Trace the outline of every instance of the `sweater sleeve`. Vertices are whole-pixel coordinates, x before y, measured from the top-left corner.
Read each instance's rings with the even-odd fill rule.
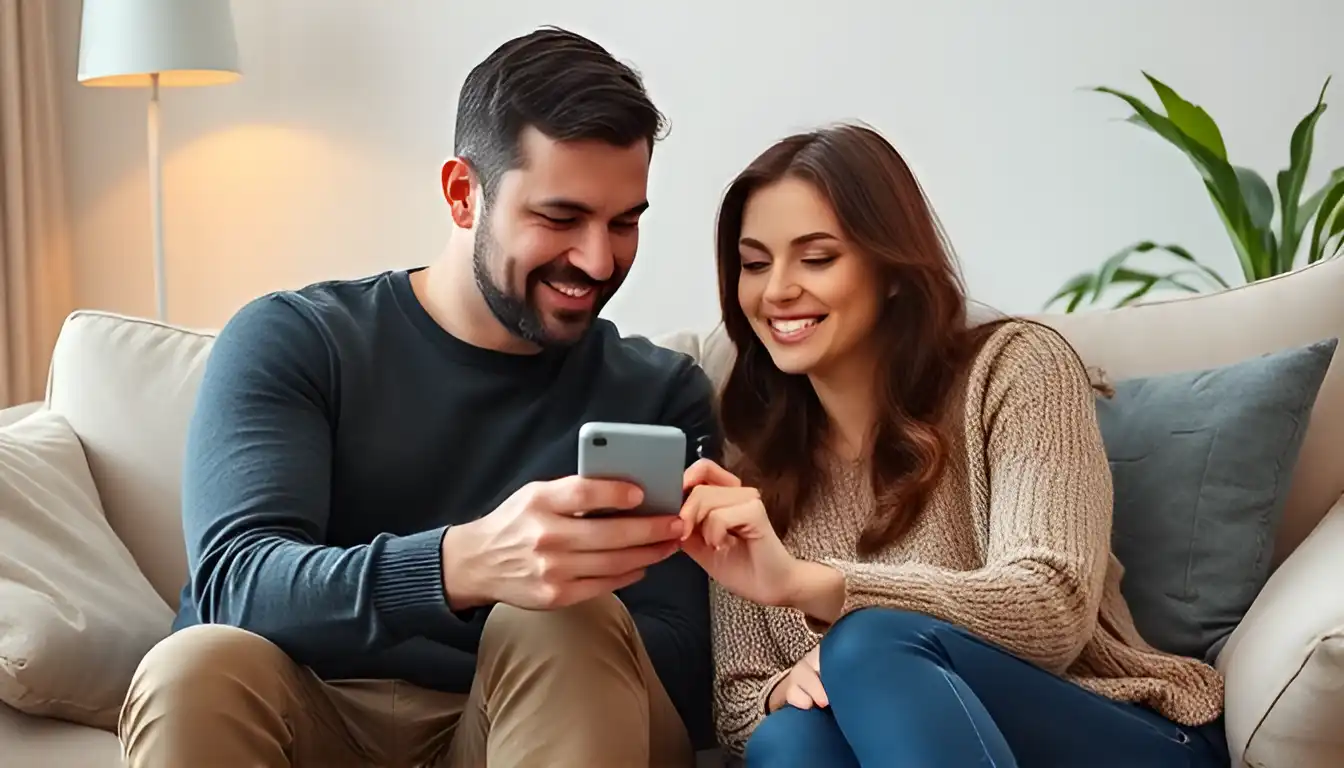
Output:
[[[1110,546],[1112,503],[1111,475],[1096,416],[1094,398],[1085,370],[1068,343],[1055,332],[1027,324],[995,335],[980,362],[991,366],[982,391],[968,391],[967,398],[979,398],[980,409],[968,408],[966,434],[971,456],[983,451],[986,472],[971,472],[969,491],[987,518],[975,521],[985,546],[983,567],[962,572],[913,561],[894,566],[827,560],[844,575],[846,594],[842,614],[871,605],[915,611],[958,625],[1056,674],[1064,672],[1091,638],[1096,624]]]
[[[195,618],[201,622],[234,625],[270,639],[302,663],[315,667],[386,652],[407,639],[421,636],[460,651],[444,650],[442,658],[461,658],[461,650],[474,651],[478,631],[449,609],[443,590],[440,561],[441,527],[406,536],[380,535],[367,545],[340,547],[327,544],[337,364],[316,325],[285,299],[275,295],[255,300],[240,310],[218,334],[205,370],[187,438],[183,474],[183,525]],[[400,678],[420,680],[415,669],[400,669]]]
[[[738,597],[711,580],[710,590],[715,668],[714,683],[714,707],[717,735],[720,743],[731,753],[741,754],[750,735],[767,714],[767,699],[772,689],[788,672],[796,661],[786,661],[772,638],[768,613],[770,609]]]

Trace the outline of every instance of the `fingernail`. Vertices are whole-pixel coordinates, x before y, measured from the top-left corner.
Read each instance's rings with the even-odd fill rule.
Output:
[[[670,533],[674,536],[679,536],[683,535],[684,529],[684,524],[681,518],[678,517],[673,519],[670,524]]]
[[[628,491],[628,503],[631,505],[638,505],[642,500],[643,495],[641,490],[637,488],[633,488]]]

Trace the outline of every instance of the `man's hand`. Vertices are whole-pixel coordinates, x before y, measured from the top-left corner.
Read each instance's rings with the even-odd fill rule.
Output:
[[[828,706],[828,700],[820,679],[819,643],[796,663],[787,675],[779,681],[768,697],[768,710],[772,713],[787,703],[799,709],[809,709],[814,706],[824,708]]]
[[[639,515],[584,518],[584,514],[598,510],[630,510],[638,506],[644,497],[638,486],[620,481],[589,479],[573,476],[551,481],[531,483],[519,489],[490,514],[471,523],[451,527],[442,539],[443,584],[451,607],[457,610],[498,602],[530,609],[557,609],[626,587],[643,577],[645,569],[678,551],[683,522],[677,517]]]

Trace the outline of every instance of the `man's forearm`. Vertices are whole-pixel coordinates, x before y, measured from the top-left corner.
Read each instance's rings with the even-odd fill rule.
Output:
[[[336,655],[375,653],[418,635],[439,643],[466,649],[475,645],[472,629],[450,610],[445,600],[439,565],[441,529],[400,537],[381,535],[368,545],[343,548],[305,544],[275,533],[254,532],[233,537],[217,552],[207,551],[193,580],[193,594],[201,621],[239,626],[272,640],[302,661],[312,661]]]

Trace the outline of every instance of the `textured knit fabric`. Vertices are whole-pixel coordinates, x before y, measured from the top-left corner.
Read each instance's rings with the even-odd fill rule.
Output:
[[[857,540],[875,506],[867,465],[833,458],[823,461],[825,480],[783,543],[799,558],[830,564],[845,575],[844,613],[876,605],[914,611],[961,626],[1018,656],[1109,698],[1148,705],[1177,724],[1200,725],[1216,719],[1222,711],[1223,683],[1219,672],[1200,661],[1157,652],[1138,635],[1120,589],[1122,568],[1110,550],[1112,503],[1111,478],[1088,376],[1070,345],[1053,331],[1031,323],[1012,322],[995,331],[977,357],[965,382],[957,427],[960,438],[943,479],[905,537],[868,558],[857,555]],[[716,666],[716,712],[720,741],[738,753],[765,714],[769,691],[822,637],[821,628],[795,609],[757,606],[712,585]]]

